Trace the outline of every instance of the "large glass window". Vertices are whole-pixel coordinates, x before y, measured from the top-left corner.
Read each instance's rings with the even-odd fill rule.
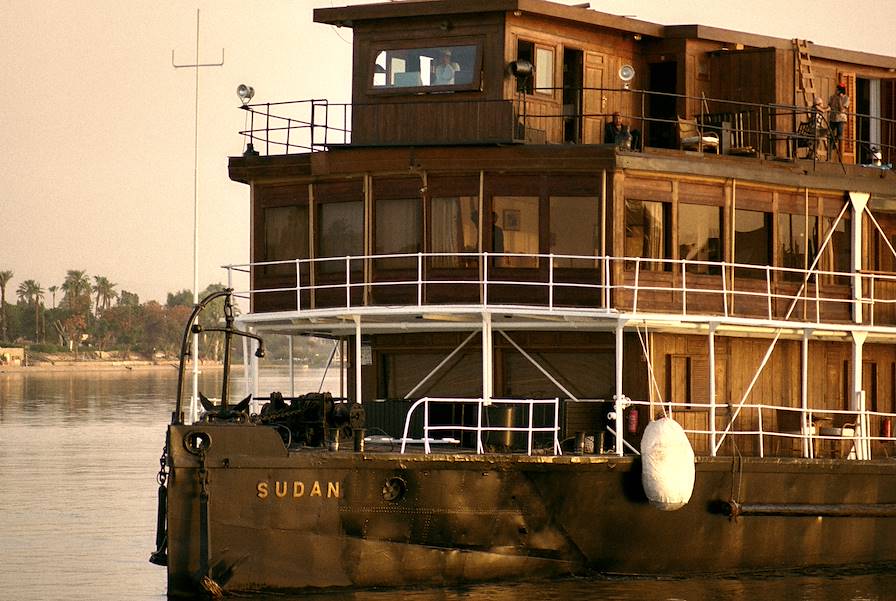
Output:
[[[665,259],[669,257],[669,249],[671,245],[671,239],[668,225],[669,203],[631,199],[625,199],[625,256],[630,257],[642,257],[656,259]],[[649,261],[640,263],[641,270],[661,271],[671,269],[671,265],[658,261]],[[628,268],[634,268],[633,264],[627,264]]]
[[[601,247],[601,236],[598,197],[594,196],[550,196],[550,240],[549,249],[551,253],[556,255],[599,256]],[[597,262],[593,260],[574,258],[555,258],[554,263],[555,267],[597,267]]]
[[[818,247],[818,217],[813,215],[808,216],[786,213],[777,214],[778,240],[782,266],[791,269],[805,270],[810,267],[816,256]],[[804,277],[802,273],[791,271],[785,271],[783,275],[785,280],[796,281],[802,281]]]
[[[275,261],[308,258],[309,254],[308,219],[308,209],[307,205],[297,206],[269,207],[264,209],[263,213],[264,225],[264,261]],[[283,264],[285,265],[269,265],[264,268],[265,274],[295,274],[295,265]]]
[[[358,201],[324,203],[318,204],[317,234],[317,257],[338,257],[363,255],[364,251],[363,242],[363,201]],[[323,261],[318,264],[322,272],[344,271],[344,264],[337,261]]]
[[[741,209],[735,209],[735,222],[734,259],[736,263],[768,266],[771,262],[771,245],[772,217],[770,213]],[[736,272],[737,276],[765,278],[765,270],[756,270],[739,268]]]
[[[721,262],[723,258],[721,240],[721,222],[722,208],[715,206],[680,203],[679,208],[679,257],[690,261]],[[716,274],[720,272],[720,267],[701,263],[687,266],[688,273]]]
[[[433,253],[451,253],[451,255],[434,257],[432,263],[434,267],[457,267],[475,263],[475,258],[457,256],[457,253],[474,253],[478,251],[478,198],[473,196],[463,196],[461,197],[434,197],[431,201],[431,248]]]
[[[372,85],[374,89],[430,87],[434,88],[478,86],[479,59],[478,44],[442,46],[415,48],[383,49],[375,54],[372,72]]]
[[[497,253],[537,254],[539,250],[539,198],[531,196],[495,196],[492,203],[493,207],[491,219],[491,251]],[[530,256],[528,257],[501,257],[496,259],[495,265],[501,267],[538,267],[538,257]]]
[[[420,199],[377,199],[375,207],[375,254],[396,254],[415,253],[421,251],[421,203]],[[406,268],[416,266],[416,259],[411,257],[385,259],[377,262],[379,267],[386,268]]]

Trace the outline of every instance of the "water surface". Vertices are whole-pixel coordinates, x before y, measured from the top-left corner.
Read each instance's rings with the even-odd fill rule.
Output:
[[[111,372],[0,374],[0,600],[165,600],[166,594],[165,570],[146,561],[155,542],[156,474],[167,422],[173,407],[175,370],[124,370]],[[261,594],[240,597],[260,601],[344,601],[425,601],[550,601],[572,599],[635,601],[689,601],[794,599],[798,600],[853,601],[896,599],[896,572],[823,573],[738,578],[702,578],[671,580],[619,578],[597,578],[446,588],[320,592],[301,595]],[[218,395],[217,371],[204,374],[199,388],[210,395]],[[317,390],[321,374],[309,369],[299,390]],[[263,390],[287,390],[281,372],[266,380]],[[240,396],[244,389],[239,378],[234,378],[234,396]],[[675,553],[673,549],[658,549],[656,553]]]

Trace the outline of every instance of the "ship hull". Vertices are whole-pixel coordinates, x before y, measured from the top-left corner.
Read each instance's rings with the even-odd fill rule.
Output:
[[[169,595],[194,595],[205,574],[226,590],[288,589],[452,584],[493,580],[546,577],[589,572],[653,575],[680,575],[880,563],[896,561],[896,519],[888,516],[896,499],[896,461],[697,458],[694,494],[685,508],[667,513],[652,507],[642,492],[639,461],[632,457],[600,456],[529,457],[514,455],[410,454],[312,450],[288,453],[275,430],[258,425],[171,426],[168,520]],[[198,431],[206,433],[210,442],[203,456],[185,449],[184,435]],[[205,465],[207,501],[202,501],[201,464]],[[731,517],[732,500],[745,510],[741,516]]]

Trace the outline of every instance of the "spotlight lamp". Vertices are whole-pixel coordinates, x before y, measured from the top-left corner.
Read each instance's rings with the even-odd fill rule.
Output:
[[[245,84],[240,84],[237,88],[236,92],[243,106],[247,106],[255,94],[254,88]]]

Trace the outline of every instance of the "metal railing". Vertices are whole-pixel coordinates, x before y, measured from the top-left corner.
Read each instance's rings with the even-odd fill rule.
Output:
[[[401,441],[401,453],[405,454],[407,443],[422,443],[426,454],[431,454],[431,443],[440,441],[431,437],[433,432],[449,431],[474,432],[476,439],[476,452],[482,454],[486,451],[482,436],[490,433],[524,433],[526,437],[526,454],[531,456],[534,449],[534,438],[537,433],[551,433],[551,455],[562,455],[558,438],[559,428],[559,399],[501,399],[437,398],[423,397],[412,404],[407,413]],[[430,404],[474,404],[476,408],[476,426],[457,424],[435,425],[430,423]],[[489,405],[510,407],[519,406],[527,408],[527,426],[492,425],[484,423],[484,413]],[[413,414],[421,405],[423,409],[423,440],[411,439],[408,435]],[[539,426],[535,425],[534,408],[540,405],[553,407],[552,421],[549,425]]]
[[[727,150],[743,151],[749,149],[756,155],[794,158],[799,147],[811,147],[826,136],[799,126],[817,118],[812,108],[798,105],[748,102],[637,89],[594,87],[573,88],[543,88],[539,90],[557,95],[563,92],[575,95],[598,94],[607,99],[602,112],[568,110],[559,105],[539,103],[538,95],[521,94],[511,99],[481,100],[429,97],[418,100],[402,100],[361,103],[334,103],[321,99],[254,104],[243,107],[251,124],[240,133],[248,142],[263,144],[266,155],[314,151],[352,143],[352,115],[356,112],[374,111],[403,114],[418,109],[440,114],[446,111],[462,111],[468,118],[480,110],[488,111],[500,105],[512,105],[512,118],[499,120],[500,137],[509,141],[526,141],[528,130],[541,131],[546,124],[562,133],[565,123],[593,118],[608,119],[617,109],[632,127],[640,127],[645,146],[677,148],[678,116],[697,120],[705,130],[718,132]],[[896,120],[855,112],[846,114],[854,125],[852,139],[858,163],[872,156],[872,147],[879,149],[883,164],[896,163]],[[675,114],[660,116],[650,113],[649,107],[654,99],[675,106]],[[472,128],[467,140],[452,140],[470,143],[494,141],[490,137],[481,139],[482,129]],[[424,143],[420,128],[412,128],[414,139],[403,140],[407,143]],[[426,129],[434,144],[439,142],[437,126]],[[582,142],[580,131],[573,139],[548,139],[549,142]],[[385,144],[402,143],[399,133],[397,138],[390,135]],[[375,136],[362,142],[375,145],[378,141]],[[667,136],[657,134],[667,131]]]
[[[725,403],[688,403],[661,401],[635,401],[627,398],[623,406],[643,406],[659,413],[662,406],[668,415],[681,423],[681,415],[705,416],[706,428],[683,427],[693,442],[698,437],[705,438],[711,448],[723,438],[731,439],[732,453],[748,456],[768,457],[797,456],[805,458],[827,458],[870,459],[881,455],[888,457],[896,455],[896,439],[892,428],[896,420],[896,414],[863,409],[841,410],[809,406],[805,408],[784,406],[766,403],[743,404],[733,422],[729,422],[730,427],[719,428],[709,417],[712,408],[720,418],[725,418],[724,412],[734,413],[736,405]],[[796,429],[780,424],[782,414],[791,414],[790,421],[797,424]],[[785,444],[791,445],[785,453],[780,446]]]
[[[274,287],[257,287],[237,294],[254,300],[263,295],[289,293],[294,299],[294,309],[298,312],[320,308],[348,310],[381,304],[415,307],[450,304],[443,293],[437,302],[433,291],[451,289],[455,294],[466,287],[474,290],[477,305],[527,305],[551,311],[579,308],[691,316],[714,315],[807,323],[850,322],[860,306],[863,326],[896,325],[896,274],[858,273],[800,269],[739,263],[673,259],[548,254],[466,253],[410,253],[273,261],[224,266],[231,282],[233,272],[249,273],[271,266],[290,265],[289,285]],[[533,293],[509,303],[501,288],[526,289]],[[433,261],[450,258],[463,267],[433,269]],[[498,266],[505,258],[539,266],[535,268]],[[574,269],[557,266],[570,261],[593,266]],[[376,302],[377,291],[393,292],[386,301]],[[390,261],[398,261],[402,269],[383,268]],[[786,311],[793,303],[799,303],[800,311]],[[662,302],[654,300],[658,292],[666,295]]]

